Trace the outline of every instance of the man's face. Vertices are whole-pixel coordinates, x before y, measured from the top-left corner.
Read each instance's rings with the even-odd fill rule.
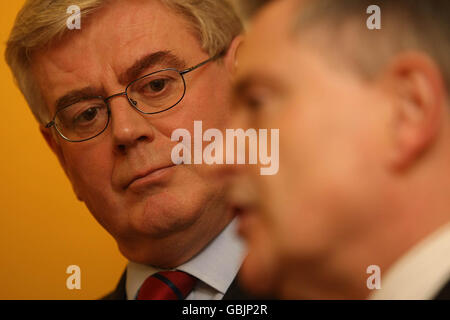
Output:
[[[328,61],[326,53],[313,43],[316,36],[293,35],[290,24],[295,1],[280,1],[267,7],[254,22],[239,57],[239,65],[235,92],[238,106],[236,127],[271,128],[280,130],[280,168],[278,174],[271,176],[260,176],[259,169],[251,170],[251,181],[259,189],[256,209],[242,215],[242,233],[248,241],[250,254],[244,263],[242,278],[250,289],[275,292],[288,297],[293,285],[303,284],[305,296],[318,296],[312,285],[318,278],[325,279],[336,265],[341,266],[351,261],[353,257],[337,254],[340,247],[358,244],[354,241],[370,228],[371,214],[380,209],[377,205],[383,179],[383,151],[387,144],[387,112],[385,98],[375,84],[364,81],[357,75]],[[366,272],[361,265],[358,270],[363,278]]]
[[[223,64],[212,62],[186,75],[186,95],[174,109],[155,115],[144,115],[131,107],[125,96],[119,96],[110,100],[111,120],[106,131],[94,139],[78,143],[67,142],[55,134],[56,151],[77,195],[88,207],[95,217],[116,239],[123,254],[131,260],[168,267],[179,264],[201,250],[231,219],[229,212],[224,208],[222,200],[223,182],[217,179],[209,179],[202,165],[172,165],[171,150],[178,142],[171,142],[171,133],[178,128],[186,128],[193,134],[193,120],[202,120],[204,130],[211,127],[221,129],[229,115],[229,101],[228,97],[230,78]],[[199,41],[193,34],[192,28],[183,18],[156,1],[113,1],[90,17],[82,20],[81,30],[69,31],[69,35],[46,51],[39,52],[34,56],[33,73],[38,82],[51,115],[55,114],[55,102],[61,97],[73,91],[88,88],[91,94],[104,97],[124,91],[127,84],[139,77],[161,69],[170,67],[182,70],[209,58],[201,48]],[[150,62],[142,59],[158,52],[165,58]]]

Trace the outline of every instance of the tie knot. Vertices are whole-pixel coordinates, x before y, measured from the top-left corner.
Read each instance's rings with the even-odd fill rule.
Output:
[[[164,272],[159,272],[148,277],[144,282],[140,288],[137,296],[137,300],[184,300],[192,290],[197,280],[196,278],[182,271],[162,271]]]

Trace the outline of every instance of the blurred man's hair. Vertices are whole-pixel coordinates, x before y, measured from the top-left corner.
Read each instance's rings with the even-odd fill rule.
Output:
[[[66,22],[69,17],[67,13],[67,8],[75,3],[80,8],[82,18],[85,19],[97,10],[111,2],[111,0],[27,0],[17,17],[8,41],[5,54],[6,60],[11,69],[20,89],[24,95],[35,117],[42,125],[49,121],[49,116],[41,95],[30,71],[33,52],[47,46],[51,43],[60,39],[69,32]],[[157,0],[173,10],[189,22],[203,49],[212,56],[226,49],[236,35],[241,33],[243,28],[242,23],[233,8],[227,0]]]
[[[266,3],[271,2],[270,0],[231,0],[234,5],[236,6],[237,10],[245,22],[251,19]]]
[[[382,66],[397,53],[405,51],[420,51],[425,53],[433,59],[440,68],[448,89],[450,82],[450,0],[304,0],[298,2],[299,8],[295,20],[295,28],[296,34],[313,29],[325,31],[315,36],[314,41],[326,43],[329,53],[338,57],[332,63],[349,62],[366,76],[371,77],[375,76]],[[381,29],[370,30],[365,23],[371,14],[366,12],[367,8],[372,5],[378,5],[381,10]]]

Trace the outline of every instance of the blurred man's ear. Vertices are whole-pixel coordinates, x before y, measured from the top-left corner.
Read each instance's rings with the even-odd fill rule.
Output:
[[[225,66],[227,70],[231,77],[233,77],[236,72],[238,61],[238,54],[244,38],[243,35],[239,35],[234,38],[229,47],[225,55],[224,60]]]
[[[64,171],[67,176],[71,182],[74,191],[77,197],[80,201],[83,201],[79,193],[75,187],[72,179],[67,169],[65,160],[64,155],[58,142],[52,130],[46,128],[42,125],[40,125],[40,131],[51,150],[54,152],[58,159],[60,164]]]
[[[440,130],[446,102],[446,94],[445,83],[439,68],[434,61],[424,54],[416,53],[407,53],[396,56],[388,67],[384,75],[389,78],[387,82],[393,95],[393,122],[394,126],[393,131],[394,144],[393,157],[393,166],[400,169],[409,167],[427,151],[435,141]]]

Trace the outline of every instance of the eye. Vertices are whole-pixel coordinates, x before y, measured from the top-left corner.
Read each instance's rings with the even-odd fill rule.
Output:
[[[77,134],[84,133],[90,130],[96,130],[98,126],[108,123],[108,106],[101,100],[94,100],[92,101],[83,101],[69,106],[60,110],[57,115],[56,120],[56,124],[59,129],[69,133],[70,134],[76,132]]]
[[[144,87],[143,86],[144,91],[150,92],[154,92],[156,93],[160,92],[164,90],[167,84],[167,79],[157,79],[149,81]]]
[[[249,94],[245,99],[245,105],[250,109],[255,111],[261,108],[263,105],[262,97],[258,95],[253,95]]]
[[[75,117],[74,122],[77,123],[86,123],[91,121],[95,119],[97,116],[99,112],[98,107],[90,107],[77,116]]]
[[[265,94],[261,93],[261,91],[256,91],[253,90],[245,92],[239,97],[238,96],[239,103],[241,107],[251,112],[257,112],[262,111],[260,110],[264,108],[266,101],[266,99]]]

